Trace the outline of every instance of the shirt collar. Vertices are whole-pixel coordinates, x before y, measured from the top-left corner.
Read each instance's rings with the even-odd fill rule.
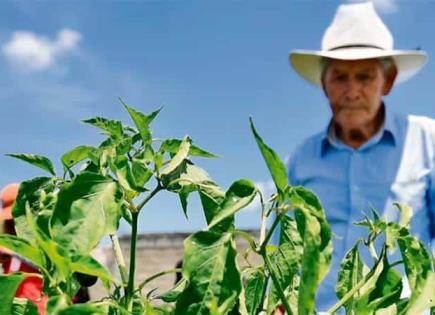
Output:
[[[380,130],[357,150],[363,150],[368,148],[377,143],[382,142],[388,143],[394,146],[397,144],[398,130],[394,117],[396,116],[392,112],[388,110],[384,104],[383,104],[385,111],[384,123]],[[330,149],[335,148],[339,150],[346,149],[351,149],[344,144],[336,137],[331,125],[333,124],[331,119],[327,126],[321,134],[320,152],[320,156],[323,157]]]

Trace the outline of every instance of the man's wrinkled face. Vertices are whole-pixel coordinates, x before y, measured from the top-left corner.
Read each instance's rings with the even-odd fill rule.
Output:
[[[332,112],[334,117],[334,121],[344,128],[357,128],[372,123],[375,119],[380,109],[383,96],[388,94],[394,82],[395,75],[386,75],[378,59],[354,60],[347,61],[331,59],[328,62],[322,81],[324,91],[329,100]]]

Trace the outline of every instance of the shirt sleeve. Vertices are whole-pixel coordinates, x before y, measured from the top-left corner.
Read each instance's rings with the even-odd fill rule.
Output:
[[[430,140],[428,141],[430,148],[427,148],[427,152],[431,155],[429,158],[431,163],[430,164],[430,175],[429,179],[427,195],[428,209],[428,216],[430,221],[430,225],[431,247],[433,252],[435,253],[435,122],[432,120],[430,120],[431,123],[426,126],[426,132],[429,134]]]

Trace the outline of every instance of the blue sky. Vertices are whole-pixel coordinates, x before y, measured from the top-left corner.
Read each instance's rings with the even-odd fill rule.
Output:
[[[98,115],[127,121],[128,117],[117,100],[119,96],[131,105],[145,112],[165,106],[152,128],[156,137],[180,137],[189,134],[196,144],[221,156],[217,160],[195,160],[225,189],[237,178],[250,178],[263,187],[270,187],[267,170],[248,128],[248,117],[252,116],[261,135],[284,159],[306,137],[325,128],[330,116],[328,105],[321,90],[305,82],[290,68],[287,58],[291,49],[318,49],[324,29],[328,26],[338,4],[348,1],[155,1],[3,1],[0,13],[0,105],[0,186],[44,173],[3,155],[9,152],[44,154],[55,161],[60,171],[58,160],[61,154],[76,145],[96,143],[101,139],[93,128],[81,124],[80,120]],[[427,0],[400,1],[376,0],[375,4],[382,18],[394,35],[396,48],[403,49],[421,48],[435,57],[435,42],[432,35],[435,30],[435,1]],[[183,217],[176,195],[160,194],[141,215],[141,232],[190,231],[204,227],[204,221],[197,200],[192,198],[188,221]],[[386,100],[387,106],[399,112],[435,117],[435,62],[431,59],[428,64],[415,78],[396,87]],[[259,226],[259,210],[252,207],[238,215],[238,227],[255,228]],[[120,231],[127,231],[124,224]]]

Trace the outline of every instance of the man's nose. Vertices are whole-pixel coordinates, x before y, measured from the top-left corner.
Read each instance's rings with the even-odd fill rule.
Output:
[[[346,87],[346,94],[345,94],[347,99],[352,100],[358,99],[360,96],[360,91],[361,85],[358,81],[353,79],[349,79],[347,82]]]

